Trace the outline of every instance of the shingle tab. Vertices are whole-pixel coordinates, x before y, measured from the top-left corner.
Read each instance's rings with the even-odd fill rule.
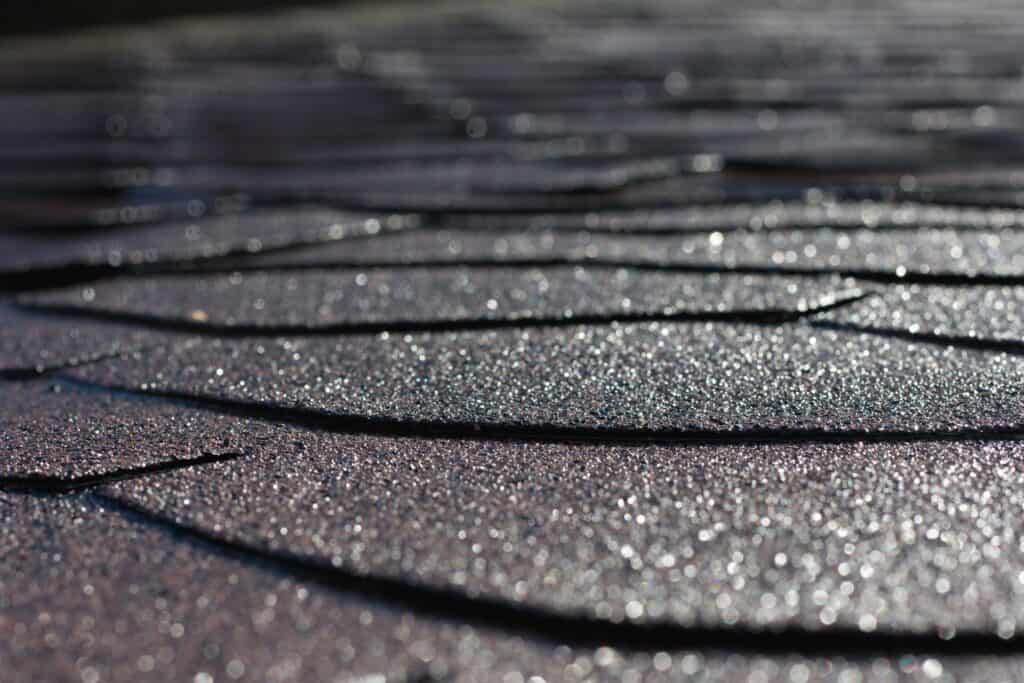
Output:
[[[295,433],[296,444],[253,458],[113,485],[107,494],[232,541],[363,574],[383,574],[415,584],[435,585],[605,620],[773,628],[795,625],[811,630],[842,626],[863,631],[953,633],[978,630],[1010,638],[1024,618],[1024,566],[1019,545],[1021,450],[1017,443],[943,442],[808,444],[685,447],[560,445],[403,439]]]
[[[652,323],[471,332],[256,339],[200,339],[72,369],[74,376],[106,386],[200,397],[307,412],[340,419],[350,417],[431,425],[457,424],[470,434],[474,425],[496,428],[511,426],[542,434],[549,428],[583,435],[620,430],[634,436],[761,436],[799,432],[843,432],[868,436],[877,433],[994,433],[1020,430],[1019,385],[1024,377],[1024,361],[1016,357],[800,325],[758,325],[727,323]]]

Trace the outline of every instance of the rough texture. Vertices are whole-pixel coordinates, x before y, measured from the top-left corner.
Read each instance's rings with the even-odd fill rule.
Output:
[[[58,486],[105,476],[119,475],[158,465],[183,465],[198,458],[239,455],[255,451],[262,442],[266,426],[233,416],[224,416],[162,401],[85,389],[65,382],[38,381],[4,385],[0,406],[0,480],[29,486],[36,482]]]
[[[515,672],[524,678],[535,673],[580,681],[594,674],[611,681],[627,669],[637,669],[669,679],[669,669],[760,668],[755,660],[740,665],[717,657],[713,664],[694,654],[680,653],[659,673],[650,657],[625,658],[613,652],[598,653],[530,643],[489,630],[477,630],[452,621],[424,618],[363,599],[355,594],[296,579],[273,568],[201,546],[90,502],[76,499],[39,500],[0,494],[0,516],[5,530],[0,536],[0,546],[6,559],[0,572],[0,643],[5,673],[22,682],[101,680],[165,681],[252,680],[278,682],[318,680],[403,680],[428,675],[466,681]],[[769,665],[796,665],[797,661]]]
[[[334,416],[353,416],[423,423],[509,425],[590,430],[625,430],[642,433],[707,431],[760,433],[799,430],[874,432],[950,432],[1020,428],[1021,401],[1015,388],[1024,378],[1024,362],[1019,358],[798,325],[766,326],[719,323],[652,324],[428,334],[347,336],[342,340],[315,337],[248,340],[205,339],[72,369],[73,375],[105,385],[159,392],[166,391],[286,408],[299,408]]]
[[[157,334],[129,325],[86,320],[70,320],[34,313],[0,301],[0,325],[6,332],[0,335],[0,374],[36,374],[57,368],[77,365],[162,343],[170,343],[178,337],[172,333]]]
[[[363,216],[312,208],[281,212],[259,212],[238,216],[221,216],[198,221],[112,229],[114,234],[87,230],[71,239],[57,239],[41,234],[0,234],[0,267],[8,277],[35,269],[68,266],[107,266],[115,268],[164,261],[184,261],[206,259],[227,254],[253,252],[285,246],[327,242],[353,236],[373,235],[388,228],[402,228],[406,219],[400,216]]]
[[[380,263],[457,262],[467,260],[571,259],[582,264],[598,260],[630,264],[697,267],[708,269],[752,268],[773,270],[879,272],[892,276],[912,274],[949,274],[959,276],[985,274],[1018,277],[1023,270],[1024,234],[1016,231],[929,229],[910,231],[860,230],[855,231],[824,228],[812,232],[780,229],[754,232],[727,232],[696,236],[675,235],[634,237],[563,231],[480,233],[418,231],[303,253],[266,255],[251,262],[264,266],[299,263]]]
[[[330,437],[311,433],[280,453],[113,486],[110,494],[215,535],[357,572],[393,576],[412,583],[454,587],[471,595],[494,594],[506,600],[619,621],[672,621],[687,625],[726,624],[749,628],[796,625],[813,630],[843,625],[859,630],[955,632],[978,629],[1009,637],[1024,623],[1024,548],[1016,512],[1020,505],[1021,449],[1018,444],[953,443],[770,445],[726,447],[615,447],[408,440],[373,437]]]
[[[853,290],[852,282],[836,277],[813,278],[728,275],[710,276],[567,266],[543,268],[459,268],[440,270],[428,268],[358,268],[202,276],[190,275],[144,279],[128,278],[38,294],[22,300],[33,305],[135,316],[211,328],[234,327],[314,329],[347,324],[421,322],[442,323],[461,320],[566,319],[582,316],[666,315],[709,312],[742,314],[764,312],[799,313]]]
[[[85,499],[36,499],[0,494],[0,550],[7,561],[0,565],[0,644],[5,674],[27,683],[62,681],[261,681],[284,683],[313,680],[416,680],[423,677],[466,683],[483,680],[610,681],[737,680],[934,680],[943,676],[980,681],[1019,676],[1021,659],[952,658],[912,655],[832,657],[764,656],[678,650],[632,653],[609,647],[571,647],[504,634],[499,628],[471,627],[457,620],[422,616],[363,598],[359,594],[292,577],[271,566],[195,543]]]
[[[862,329],[905,331],[925,339],[930,335],[938,341],[964,339],[987,340],[1020,344],[1024,350],[1024,287],[942,287],[911,285],[888,287],[879,291],[880,295],[861,301],[845,310],[838,310],[823,314],[819,318]],[[1007,352],[1014,349],[1007,344]]]
[[[3,42],[0,59],[0,679],[43,683],[491,681],[511,682],[704,680],[730,683],[920,681],[1007,683],[1024,678],[1022,501],[1024,208],[1024,16],[1007,0],[728,1],[446,0],[426,8],[386,2],[197,20]]]

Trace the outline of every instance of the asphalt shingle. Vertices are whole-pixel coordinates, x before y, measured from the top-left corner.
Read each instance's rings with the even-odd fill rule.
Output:
[[[540,434],[552,429],[594,436],[621,430],[636,436],[771,435],[803,430],[871,435],[875,433],[998,433],[1020,429],[1019,391],[1024,365],[1017,357],[799,325],[760,325],[721,323],[651,323],[450,333],[349,335],[341,339],[326,337],[191,340],[69,370],[76,377],[107,386],[160,393],[169,393],[318,414],[341,426],[350,417],[439,427],[458,424],[464,434],[480,427],[511,427]]]
[[[750,628],[798,626],[812,631],[837,626],[871,632],[928,632],[949,636],[978,629],[1005,638],[1015,635],[1024,617],[1024,565],[1016,510],[1020,507],[1021,448],[1015,443],[956,442],[775,444],[692,447],[501,443],[292,433],[296,444],[252,458],[112,485],[109,494],[215,536],[361,574],[384,575],[418,585],[438,586],[613,621],[669,621],[690,626],[717,624]]]
[[[737,319],[802,314],[836,301],[864,295],[840,277],[809,278],[742,275],[699,275],[618,269],[564,266],[540,268],[362,268],[236,273],[212,276],[184,275],[114,280],[22,297],[22,301],[43,309],[54,308],[178,324],[196,329],[295,332],[352,328],[370,324],[397,327],[404,323],[432,323],[439,327],[462,321],[570,321],[576,318],[619,318],[732,313]]]
[[[1021,271],[1021,232],[1011,229],[999,231],[975,229],[927,228],[906,231],[833,229],[825,226],[815,231],[778,229],[750,232],[713,232],[703,235],[611,235],[581,231],[416,231],[319,249],[261,256],[245,263],[267,267],[304,262],[319,264],[429,263],[491,260],[501,262],[530,259],[560,259],[582,264],[597,261],[639,266],[711,270],[745,269],[803,273],[842,273],[894,280],[916,276],[964,278],[975,274],[1016,279]]]
[[[96,483],[97,479],[143,473],[149,469],[203,462],[212,459],[239,456],[258,449],[263,440],[261,424],[234,416],[219,415],[186,406],[135,396],[110,394],[76,386],[67,382],[39,380],[5,385],[0,401],[0,478],[6,486],[63,488]]]
[[[35,39],[0,48],[0,680],[19,681],[407,681],[720,680],[732,682],[1009,681],[1022,678],[1021,412],[1024,161],[1021,12],[1000,0],[742,3],[673,1],[452,3],[423,8],[349,6]]]
[[[4,676],[28,683],[89,680],[162,681],[256,680],[285,683],[311,680],[395,680],[440,679],[464,682],[484,680],[609,681],[636,680],[849,680],[858,679],[931,681],[943,676],[976,681],[1016,678],[1021,668],[1020,658],[940,657],[913,654],[826,656],[776,656],[695,650],[659,650],[637,653],[606,647],[567,646],[504,633],[500,627],[471,626],[458,620],[419,615],[307,577],[297,578],[270,563],[257,562],[187,538],[86,498],[38,499],[0,493],[0,548],[9,560],[0,566],[0,643]]]
[[[211,217],[178,223],[112,228],[107,232],[99,228],[61,237],[43,234],[19,234],[15,232],[0,235],[0,266],[4,279],[14,282],[19,275],[42,269],[77,267],[114,269],[163,262],[197,261],[231,254],[250,253],[296,245],[301,246],[324,243],[348,237],[374,235],[388,230],[405,228],[410,218],[399,216],[366,216],[314,208]]]

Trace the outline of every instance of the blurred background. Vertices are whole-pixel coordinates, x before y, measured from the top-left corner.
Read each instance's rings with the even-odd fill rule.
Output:
[[[37,34],[52,33],[90,26],[127,24],[180,15],[251,11],[288,7],[297,3],[286,0],[148,0],[144,2],[133,0],[108,0],[88,2],[69,0],[46,0],[39,2],[24,2],[12,3],[4,8],[4,19],[0,24],[0,35]],[[304,0],[303,5],[318,4],[316,0]],[[341,0],[335,0],[332,4],[352,4]]]

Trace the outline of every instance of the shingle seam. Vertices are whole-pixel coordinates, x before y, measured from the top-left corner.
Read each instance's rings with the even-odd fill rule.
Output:
[[[141,398],[156,398],[215,413],[342,434],[358,434],[397,437],[540,443],[606,443],[610,445],[659,443],[682,446],[713,445],[734,445],[763,442],[770,443],[898,443],[982,441],[1024,441],[1024,423],[997,427],[973,428],[966,427],[941,430],[840,430],[785,428],[755,428],[730,430],[686,429],[600,428],[538,424],[487,423],[451,421],[422,421],[351,414],[333,414],[306,408],[276,405],[192,394],[188,392],[154,388],[140,389],[112,386],[67,375],[56,375],[55,379],[76,387],[107,392],[117,395]]]
[[[442,319],[424,321],[410,320],[329,323],[320,325],[224,324],[91,307],[83,307],[64,304],[20,303],[21,308],[51,315],[135,325],[145,328],[214,337],[311,336],[358,335],[388,333],[452,332],[514,328],[545,328],[584,325],[603,325],[658,322],[726,322],[772,324],[791,322],[856,303],[876,295],[872,291],[849,290],[822,296],[805,306],[786,309],[779,308],[696,311],[665,310],[646,312],[624,312],[535,317]]]
[[[868,632],[846,627],[830,627],[821,631],[797,627],[759,628],[740,626],[686,625],[670,622],[628,622],[607,620],[577,612],[559,612],[482,595],[408,582],[402,579],[359,573],[283,552],[279,552],[229,540],[132,503],[102,489],[92,494],[106,507],[138,523],[159,527],[180,537],[212,548],[242,560],[267,565],[298,579],[333,590],[356,593],[393,607],[443,619],[456,619],[468,625],[499,630],[532,640],[581,647],[613,646],[627,651],[644,652],[686,649],[719,650],[761,654],[872,655],[940,654],[944,656],[1018,656],[1024,652],[1024,635],[1003,639],[993,633],[963,629],[948,639],[937,633],[881,630]]]
[[[243,260],[219,265],[216,260],[193,266],[158,267],[114,274],[118,276],[173,276],[187,274],[214,274],[344,269],[410,269],[414,268],[521,269],[579,267],[679,273],[775,276],[783,277],[809,276],[853,278],[875,283],[956,286],[1024,286],[1024,273],[975,273],[904,271],[863,268],[841,268],[701,263],[676,263],[638,260],[579,257],[487,258],[393,260],[336,260],[313,263],[299,262],[285,262],[269,265],[246,264]]]
[[[105,473],[67,477],[44,475],[22,475],[0,476],[0,490],[7,492],[46,494],[56,494],[69,493],[119,481],[157,475],[183,469],[230,461],[245,456],[241,451],[227,453],[206,453],[198,457],[170,460],[132,468],[120,468]]]
[[[869,326],[829,321],[808,321],[811,326],[822,329],[870,335],[919,343],[995,353],[1001,353],[1017,356],[1024,355],[1024,340],[1002,339],[949,334],[938,332],[913,332],[894,328]]]

